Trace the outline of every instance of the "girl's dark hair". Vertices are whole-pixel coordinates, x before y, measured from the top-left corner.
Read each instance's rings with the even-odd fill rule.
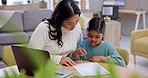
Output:
[[[52,17],[46,20],[49,22],[49,28],[48,26],[49,30],[49,38],[52,40],[57,40],[58,45],[62,47],[64,43],[63,44],[62,37],[62,32],[61,27],[64,20],[73,16],[77,14],[79,14],[79,17],[81,13],[79,8],[75,2],[76,1],[70,0],[62,0],[55,8],[55,10],[54,10],[52,15],[50,16]]]
[[[94,30],[100,33],[104,34],[105,32],[106,26],[105,22],[102,18],[98,17],[94,17],[89,21],[87,31]],[[103,39],[102,38],[102,40],[103,40]]]

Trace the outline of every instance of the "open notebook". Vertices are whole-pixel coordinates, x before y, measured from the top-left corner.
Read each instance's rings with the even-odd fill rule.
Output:
[[[84,63],[78,64],[74,66],[73,67],[78,71],[81,76],[94,76],[99,74],[103,75],[106,74],[110,74],[110,72],[108,71],[103,67],[96,62],[91,62],[87,63]]]
[[[37,54],[42,55],[45,57],[44,58],[43,62],[44,60],[46,62],[50,57],[50,55],[48,51],[34,49],[25,47],[17,46],[11,46],[12,48],[13,53],[15,58],[18,69],[20,72],[21,69],[25,69],[27,75],[32,76],[33,76],[33,71],[37,70],[38,68],[32,60],[28,55],[30,53],[32,53],[34,55],[39,55]],[[71,70],[62,69],[58,69],[56,72],[56,74],[60,75],[61,78],[65,77],[75,72]],[[33,56],[37,59],[42,59],[43,57],[35,56]]]

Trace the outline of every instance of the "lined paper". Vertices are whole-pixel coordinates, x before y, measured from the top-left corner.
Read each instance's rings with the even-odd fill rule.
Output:
[[[110,73],[105,69],[105,68],[98,64],[99,63],[93,62],[94,63],[90,62],[92,63],[86,63],[78,64],[74,66],[73,67],[78,71],[81,76],[92,76],[96,75],[100,73],[101,75],[108,74]]]

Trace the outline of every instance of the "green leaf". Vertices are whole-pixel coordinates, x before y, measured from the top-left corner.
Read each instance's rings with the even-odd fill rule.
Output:
[[[111,78],[118,78],[116,74],[116,73],[115,69],[114,64],[110,63],[109,66],[108,70],[110,73]]]
[[[19,78],[26,78],[26,73],[24,69],[22,70],[21,71],[21,75],[20,73]]]
[[[19,78],[18,74],[16,74],[16,73],[12,68],[12,78]]]
[[[38,71],[35,71],[34,75],[35,73],[35,78],[50,78],[48,77],[53,78],[58,78],[58,77],[55,73],[55,72],[57,69],[57,67],[55,63],[50,59],[49,59],[45,65],[42,65]]]
[[[10,78],[10,77],[7,71],[4,71],[5,75],[5,78]]]

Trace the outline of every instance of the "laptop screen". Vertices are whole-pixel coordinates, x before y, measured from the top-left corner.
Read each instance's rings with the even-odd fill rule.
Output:
[[[34,49],[25,47],[17,46],[12,46],[12,49],[16,63],[19,71],[21,71],[21,69],[25,69],[27,75],[32,76],[33,76],[33,72],[37,70],[39,70],[37,69],[41,66],[39,65],[42,65],[47,62],[47,61],[50,57],[50,55],[48,51]],[[38,60],[33,60],[36,59]]]

